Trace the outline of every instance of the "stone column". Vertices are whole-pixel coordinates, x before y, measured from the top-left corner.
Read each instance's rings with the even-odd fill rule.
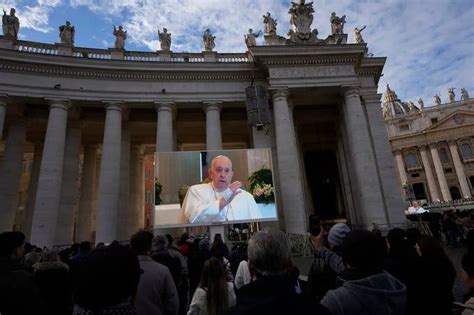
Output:
[[[408,183],[407,178],[403,156],[400,150],[395,150],[395,158],[397,163],[397,167],[398,169],[401,182],[400,188],[404,183]]]
[[[206,113],[206,142],[207,150],[222,150],[222,142],[221,123],[220,119],[221,103],[219,102],[209,102],[204,104],[204,109]]]
[[[382,95],[377,93],[376,88],[364,90],[362,108],[366,115],[367,121],[367,126],[375,159],[379,183],[384,204],[382,204],[384,210],[388,218],[388,222],[393,226],[405,227],[406,223],[406,218],[403,210],[405,206],[400,193],[401,187],[395,176],[396,172],[391,148],[385,123],[382,112],[380,99]]]
[[[101,155],[99,155],[99,150],[101,154],[102,150],[102,148],[101,147],[100,151],[98,147],[98,155],[96,161],[96,169],[95,188],[93,201],[92,208],[92,215],[91,220],[92,218],[91,229],[92,239],[95,243],[97,223],[96,225],[97,219],[99,193],[100,173],[100,167],[102,159]]]
[[[454,164],[456,172],[461,189],[462,195],[464,198],[468,198],[472,197],[469,186],[467,182],[466,175],[464,171],[464,168],[459,155],[458,150],[458,146],[456,142],[454,141],[449,141],[449,146],[451,154]]]
[[[360,98],[359,89],[355,88],[349,88],[344,92],[345,103],[343,107],[344,118],[344,122],[346,126],[350,155],[352,162],[355,188],[355,192],[358,196],[358,212],[363,212],[364,226],[371,227],[375,224],[383,228],[390,227],[392,223],[385,198],[383,196],[380,176],[373,144],[374,140],[371,136],[369,127],[367,114],[361,103]],[[403,214],[402,209],[398,210]]]
[[[63,171],[68,111],[70,106],[67,100],[50,99],[50,109],[39,176],[36,196],[31,235],[31,242],[39,247],[55,245],[55,234],[60,202]]]
[[[440,160],[438,152],[438,149],[436,145],[430,145],[430,149],[436,172],[442,196],[444,201],[447,201],[452,200],[451,195],[449,190],[444,172],[441,161]]]
[[[277,148],[278,166],[286,230],[287,233],[302,234],[306,233],[307,226],[306,223],[306,215],[304,201],[304,196],[301,178],[301,172],[299,160],[297,154],[297,150],[294,126],[292,123],[291,111],[288,105],[288,89],[279,89],[272,92],[274,114],[276,146]]]
[[[25,235],[27,240],[30,240],[33,215],[34,208],[37,189],[40,170],[42,154],[43,150],[43,142],[36,142],[34,145],[34,153],[30,178],[28,186],[28,190],[27,199],[25,207],[25,213],[23,225],[23,232]]]
[[[92,231],[92,219],[93,209],[94,193],[96,189],[96,180],[97,158],[97,145],[84,145],[84,153],[82,174],[81,183],[81,190],[78,213],[77,215],[76,234],[76,242],[91,241]]]
[[[155,107],[157,111],[157,126],[156,143],[155,152],[168,152],[173,151],[173,112],[175,109],[173,102],[161,103],[155,102]]]
[[[120,175],[120,199],[117,229],[117,240],[123,241],[131,239],[129,234],[130,226],[134,224],[133,210],[129,208],[130,182],[130,132],[128,123],[124,123],[122,127],[121,152]]]
[[[6,231],[12,231],[14,223],[16,210],[18,205],[18,197],[23,166],[22,168],[26,133],[26,127],[23,119],[18,119],[9,126],[6,139],[6,145],[3,159],[0,164],[0,233]]]
[[[139,159],[139,171],[138,178],[139,182],[138,191],[139,196],[138,197],[138,212],[137,221],[138,229],[143,229],[145,226],[145,197],[144,199],[145,191],[145,183],[144,164],[145,156],[141,155]]]
[[[5,95],[0,95],[0,141],[1,143],[2,139],[4,125],[6,110],[8,97]]]
[[[100,168],[99,194],[96,222],[96,243],[102,242],[109,243],[116,239],[117,225],[117,218],[119,206],[120,194],[120,175],[121,153],[122,121],[122,103],[105,102],[106,115],[101,165]]]
[[[131,215],[128,232],[129,236],[138,231],[139,228],[138,219],[140,208],[139,202],[140,190],[140,184],[141,186],[140,177],[140,157],[142,149],[140,145],[132,145],[130,153],[130,184],[129,207]]]
[[[436,185],[431,167],[431,166],[428,155],[428,150],[427,146],[421,146],[420,148],[420,152],[425,172],[426,177],[427,179],[429,192],[431,197],[431,201],[435,201],[440,200]]]
[[[61,190],[61,196],[56,231],[56,239],[55,244],[69,244],[73,243],[74,237],[74,228],[76,216],[76,208],[78,204],[78,182],[81,141],[81,127],[79,121],[69,121],[66,136],[66,145],[64,155],[63,172]]]

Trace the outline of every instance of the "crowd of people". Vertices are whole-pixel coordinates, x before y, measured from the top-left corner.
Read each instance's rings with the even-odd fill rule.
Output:
[[[462,276],[469,291],[464,303],[455,304],[452,292],[456,271],[439,241],[434,238],[421,235],[417,229],[393,229],[384,237],[373,231],[353,230],[346,224],[338,223],[326,232],[323,227],[318,235],[310,236],[314,251],[314,258],[306,281],[300,281],[300,270],[292,263],[291,244],[283,232],[271,229],[255,233],[247,243],[236,243],[230,250],[218,233],[212,241],[185,233],[176,242],[171,235],[154,235],[148,231],[140,231],[132,235],[127,245],[114,242],[108,245],[100,243],[93,247],[90,242],[84,242],[58,252],[52,249],[35,247],[25,242],[25,236],[20,232],[5,232],[0,235],[0,314],[72,314],[76,315],[149,314],[186,314],[190,315],[249,314],[454,314],[474,314],[474,230],[469,231],[466,242],[468,251],[462,261]]]

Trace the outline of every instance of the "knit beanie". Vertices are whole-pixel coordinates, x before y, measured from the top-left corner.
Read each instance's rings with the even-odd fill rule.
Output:
[[[328,237],[328,242],[334,246],[338,246],[342,245],[343,242],[347,235],[350,231],[350,229],[348,225],[344,223],[337,223],[329,230]]]

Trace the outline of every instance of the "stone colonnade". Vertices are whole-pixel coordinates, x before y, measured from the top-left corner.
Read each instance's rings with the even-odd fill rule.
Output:
[[[448,201],[452,199],[445,173],[439,154],[439,143],[432,143],[428,145],[422,145],[417,148],[420,153],[422,165],[426,177],[429,194],[432,202],[437,200]],[[454,141],[447,141],[455,169],[457,179],[459,183],[462,196],[468,198],[472,197],[472,195],[468,184],[467,179],[458,149],[458,144]],[[394,153],[400,177],[402,183],[407,183],[407,175],[402,150],[395,150]],[[436,181],[433,174],[430,163],[429,156],[431,156],[436,174],[437,182]]]
[[[25,231],[31,230],[31,242],[40,246],[72,243],[75,230],[75,241],[89,240],[95,225],[96,242],[108,242],[126,239],[136,230],[144,227],[144,183],[143,146],[131,142],[127,119],[127,106],[124,102],[104,101],[105,121],[101,159],[99,164],[97,145],[84,144],[80,194],[74,186],[74,178],[78,175],[81,135],[79,122],[70,113],[74,107],[67,100],[51,99],[46,136],[43,147],[37,146],[29,190],[35,197],[28,200]],[[403,222],[395,213],[403,214],[394,201],[388,199],[390,189],[396,185],[388,178],[393,168],[384,171],[388,142],[370,129],[370,125],[378,126],[382,117],[377,109],[377,100],[369,94],[366,102],[362,103],[359,88],[344,89],[343,120],[347,132],[347,156],[350,161],[351,174],[350,183],[355,195],[355,211],[360,212],[361,221],[352,223],[370,226],[374,223],[382,225],[398,224]],[[289,98],[289,88],[270,89],[273,105],[273,138],[253,139],[262,142],[257,146],[273,147],[275,157],[276,185],[280,187],[285,226],[287,233],[304,234],[307,230],[306,210],[303,172]],[[0,214],[1,230],[12,230],[17,198],[17,191],[25,140],[25,125],[20,119],[9,124],[5,154],[1,168],[10,171],[0,178]],[[176,106],[174,102],[154,102],[157,115],[156,150],[161,153],[175,150]],[[222,150],[221,112],[222,101],[203,101],[203,108],[206,115],[206,145],[208,150]],[[0,97],[0,130],[2,130],[7,100]],[[36,166],[38,175],[34,174]]]

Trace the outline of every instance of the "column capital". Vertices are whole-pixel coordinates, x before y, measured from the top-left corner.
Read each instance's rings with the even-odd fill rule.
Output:
[[[110,110],[114,110],[122,112],[125,108],[126,107],[124,102],[122,101],[115,101],[105,100],[107,101],[102,101],[102,103],[107,111]]]
[[[419,150],[421,151],[424,150],[422,151],[427,151],[429,148],[427,144],[421,144],[423,145],[418,145]]]
[[[440,147],[440,143],[438,142],[434,142],[436,143],[429,143],[428,146],[430,149],[438,149]]]
[[[393,149],[392,152],[394,154],[402,154],[402,149],[398,148],[397,149]]]
[[[154,103],[156,111],[173,111],[176,109],[175,102],[173,101],[155,101]]]
[[[222,101],[203,101],[203,108],[205,112],[206,112],[210,111],[215,110],[220,112],[222,109]]]
[[[354,97],[360,97],[360,88],[358,87],[353,86],[349,86],[347,87],[343,87],[343,91],[344,95],[345,98]]]
[[[54,108],[58,108],[66,110],[69,110],[72,106],[72,104],[69,99],[63,98],[46,98],[46,102],[47,100],[49,107],[50,105],[50,109]]]
[[[361,94],[361,95],[366,103],[375,103],[380,104],[381,102],[381,100],[382,94],[379,94],[376,93],[372,94]]]
[[[457,147],[458,145],[457,141],[453,139],[447,141],[450,146],[454,146]]]
[[[271,92],[272,100],[274,101],[280,99],[282,99],[287,100],[289,95],[289,89],[286,87],[280,87],[282,88],[277,88],[269,89],[270,94]]]

